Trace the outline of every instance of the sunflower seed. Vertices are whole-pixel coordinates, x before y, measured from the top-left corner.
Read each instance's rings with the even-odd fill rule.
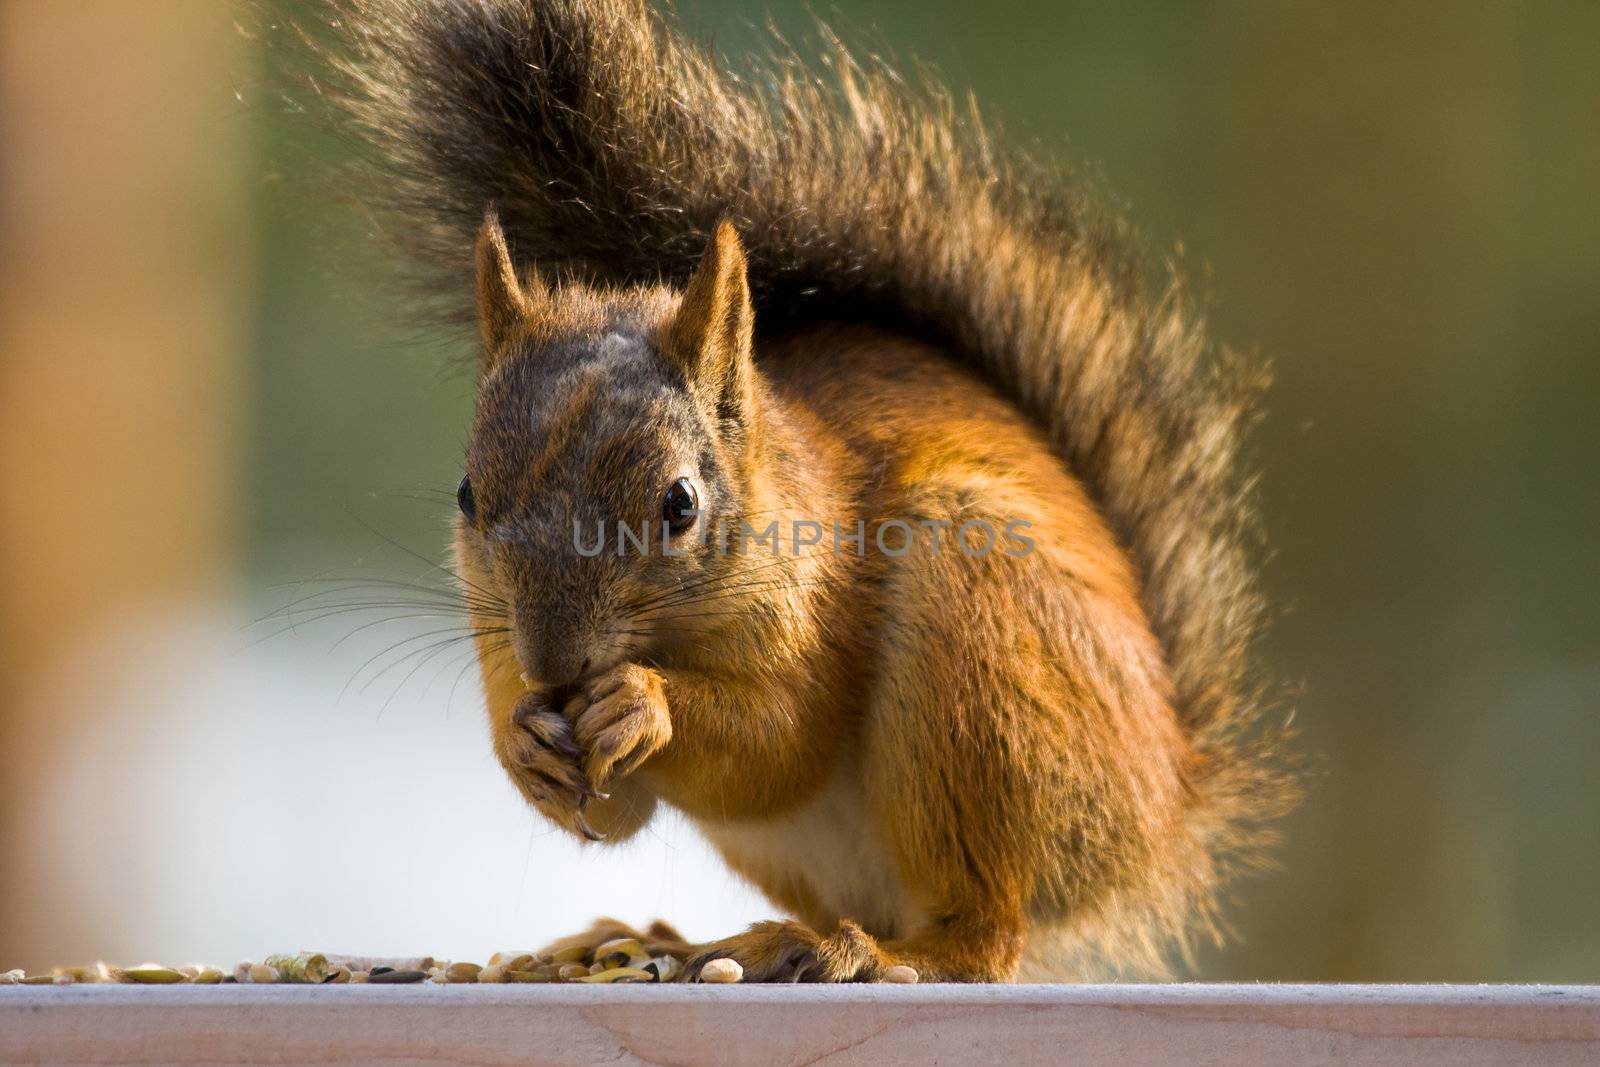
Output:
[[[415,969],[402,970],[386,969],[381,972],[375,971],[370,973],[369,982],[373,984],[406,984],[420,982],[428,977],[427,972]]]
[[[599,984],[649,982],[654,980],[651,974],[642,969],[629,967],[616,967],[576,979],[580,982]]]

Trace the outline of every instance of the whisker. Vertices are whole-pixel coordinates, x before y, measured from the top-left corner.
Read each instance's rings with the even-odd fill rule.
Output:
[[[422,667],[462,638],[457,637],[436,643],[430,646],[433,650],[422,656],[407,674],[400,681],[379,709],[380,716]],[[408,653],[406,657],[402,657],[398,662],[402,662],[413,653]],[[467,635],[476,638],[477,634]],[[422,692],[426,695],[426,687]],[[471,645],[467,651],[472,651]]]
[[[788,580],[761,580],[729,584],[713,588],[705,593],[678,598],[654,605],[649,610],[635,613],[632,617],[641,619],[657,617],[666,612],[699,604],[754,594],[758,592],[816,588],[844,582],[852,576],[845,574],[831,574]]]
[[[350,513],[352,518],[373,534],[388,544],[425,564],[451,577],[474,591],[486,596],[494,596],[488,591],[483,589],[460,574],[455,570],[428,557],[408,547],[391,537],[382,533],[358,516]]]
[[[755,573],[767,570],[780,565],[798,561],[799,557],[789,557],[776,560],[757,567],[749,568],[727,574],[709,575],[674,587],[631,603],[630,607],[637,609],[655,606],[658,602],[711,586],[719,582],[745,578]]]
[[[389,645],[364,661],[341,690],[338,699],[342,701],[349,689],[366,671],[383,658],[412,643],[435,637],[440,634],[454,634],[455,636],[446,640],[462,640],[479,636],[477,629],[463,629],[459,627],[448,627],[413,635]],[[421,650],[412,650],[401,655],[395,662],[400,664],[409,656]],[[380,671],[374,678],[379,677],[395,664],[392,664]],[[371,680],[361,688],[363,693],[371,684]]]

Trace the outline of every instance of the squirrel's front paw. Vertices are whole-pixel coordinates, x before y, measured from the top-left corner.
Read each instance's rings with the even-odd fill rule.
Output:
[[[494,732],[495,753],[524,797],[550,819],[572,832],[596,842],[602,836],[590,827],[582,811],[589,800],[598,796],[583,772],[583,752],[574,738],[572,726],[559,711],[548,704],[546,694],[530,691],[517,701],[508,720]]]
[[[572,724],[573,736],[582,753],[582,767],[589,785],[602,791],[612,782],[628,776],[670,740],[672,731],[662,677],[653,669],[625,663],[585,683],[579,693],[570,699],[564,709],[565,720]]]

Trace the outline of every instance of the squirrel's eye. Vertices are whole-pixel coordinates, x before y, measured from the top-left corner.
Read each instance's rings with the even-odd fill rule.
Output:
[[[456,493],[456,497],[459,509],[469,523],[476,523],[476,510],[473,492],[469,477],[465,476],[459,482]]]
[[[663,502],[663,517],[672,533],[680,532],[692,526],[697,516],[698,498],[692,482],[686,478],[680,478],[668,489]]]

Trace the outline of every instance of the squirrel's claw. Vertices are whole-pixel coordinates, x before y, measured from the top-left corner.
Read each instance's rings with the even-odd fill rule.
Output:
[[[605,835],[594,829],[588,822],[581,809],[574,813],[573,818],[576,830],[589,841],[595,843],[599,843],[605,841]]]

